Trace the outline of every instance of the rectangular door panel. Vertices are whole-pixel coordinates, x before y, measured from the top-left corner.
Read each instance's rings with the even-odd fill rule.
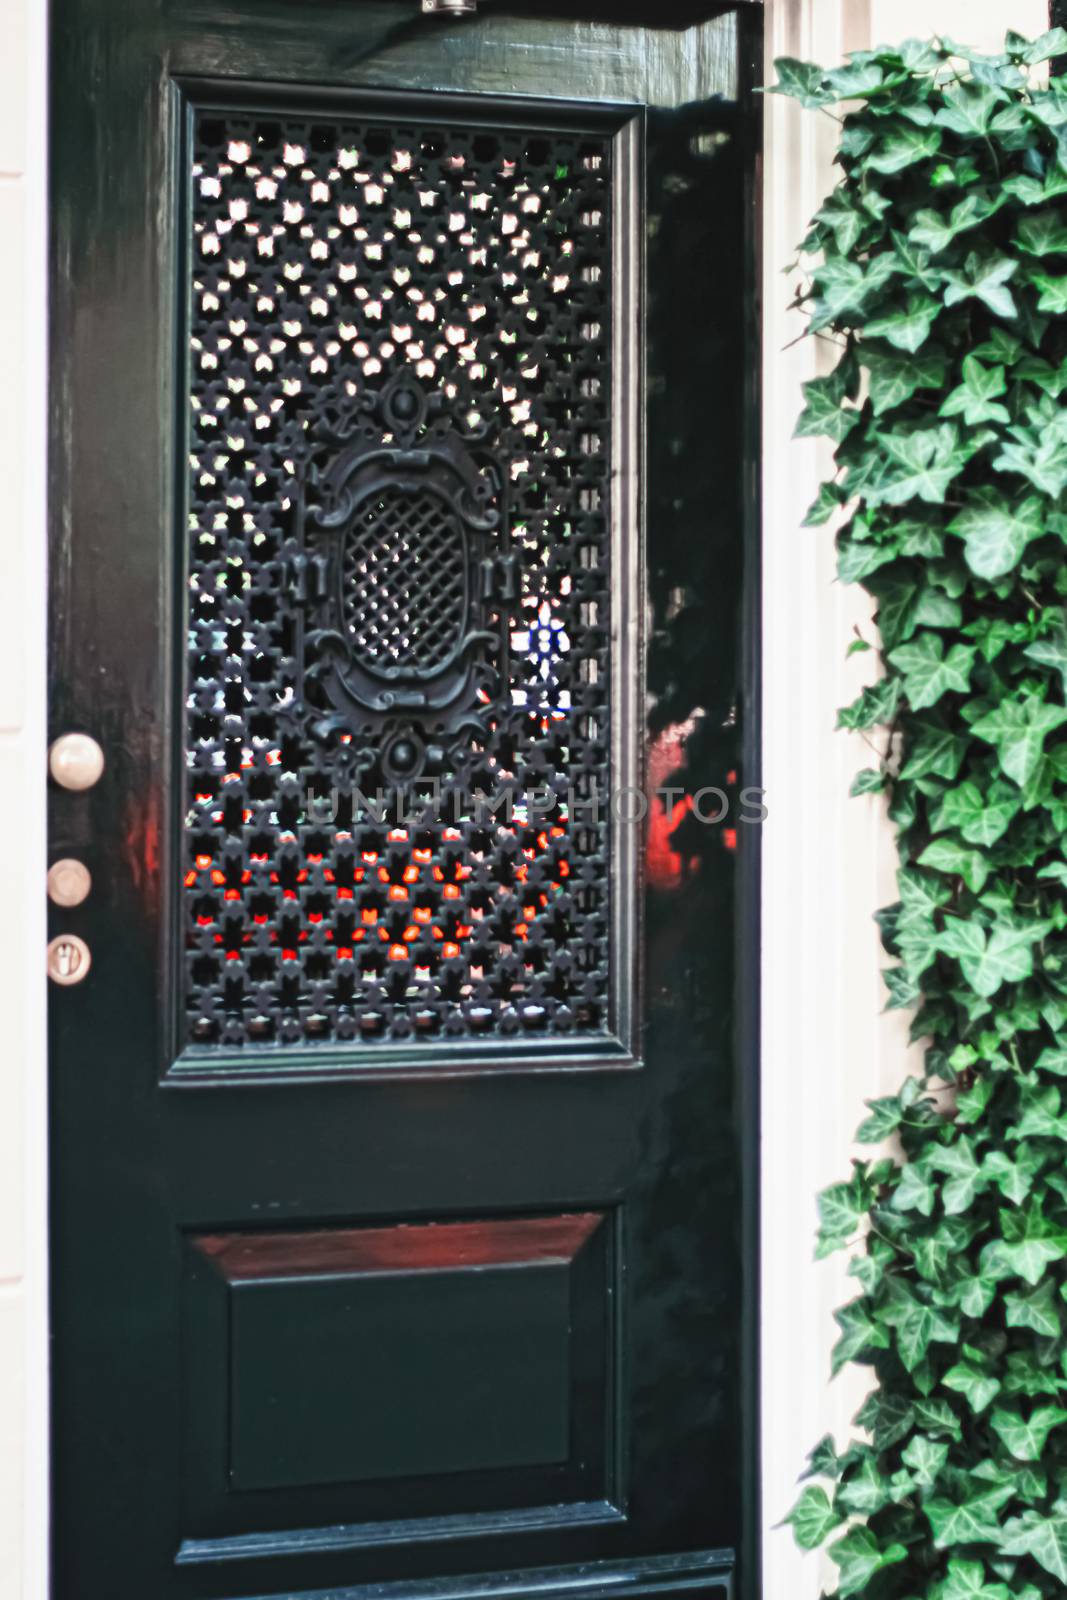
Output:
[[[309,1544],[376,1543],[390,1509],[406,1507],[409,1537],[496,1529],[505,1513],[548,1522],[621,1518],[613,1433],[618,1419],[615,1385],[617,1226],[600,1213],[367,1228],[191,1236],[185,1280],[187,1441],[182,1562],[229,1560],[264,1548],[264,1535],[274,1556]]]

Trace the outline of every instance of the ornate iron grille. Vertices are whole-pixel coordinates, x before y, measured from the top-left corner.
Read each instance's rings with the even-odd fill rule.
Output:
[[[193,118],[191,263],[185,990],[186,1042],[201,1049],[603,1033],[608,1027],[610,873],[607,798],[609,780],[611,140],[599,131],[540,133],[476,125],[198,110]]]

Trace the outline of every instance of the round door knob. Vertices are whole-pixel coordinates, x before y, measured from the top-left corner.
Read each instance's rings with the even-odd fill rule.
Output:
[[[81,983],[88,973],[91,965],[91,953],[85,941],[76,935],[62,934],[51,940],[47,948],[47,964],[49,977],[62,987]]]
[[[79,905],[86,899],[90,891],[92,882],[89,870],[81,861],[73,858],[62,858],[51,865],[47,877],[47,889],[49,897],[54,904],[67,908]]]
[[[56,739],[49,749],[49,769],[54,780],[61,786],[72,791],[83,791],[95,786],[105,768],[104,753],[97,741],[86,733],[68,733]]]

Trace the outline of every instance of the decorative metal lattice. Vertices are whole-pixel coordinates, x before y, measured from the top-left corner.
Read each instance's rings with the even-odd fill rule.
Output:
[[[345,115],[344,119],[198,110],[193,118],[190,364],[189,633],[186,714],[186,1038],[204,1048],[602,1033],[608,1029],[610,895],[606,798],[609,780],[611,139],[600,131],[546,132]]]

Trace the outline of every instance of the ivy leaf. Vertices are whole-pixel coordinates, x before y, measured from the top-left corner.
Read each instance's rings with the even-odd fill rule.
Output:
[[[1067,385],[1067,361],[1061,361],[1057,366],[1038,356],[1027,355],[1014,365],[1013,376],[1016,380],[1024,380],[1034,384],[1054,399],[1058,399]]]
[[[954,1143],[934,1151],[930,1158],[930,1165],[949,1178],[942,1191],[942,1200],[946,1215],[957,1215],[969,1209],[977,1192],[986,1186],[987,1180],[976,1159],[972,1140],[964,1136]]]
[[[934,1485],[948,1457],[949,1449],[948,1444],[936,1442],[922,1434],[915,1434],[902,1452],[902,1459],[912,1472],[918,1487],[928,1488]]]
[[[807,1471],[801,1476],[824,1476],[836,1478],[840,1471],[839,1461],[832,1436],[827,1433],[809,1454]]]
[[[887,255],[875,259],[870,265],[840,257],[827,258],[813,273],[815,289],[810,326],[812,332],[846,316],[854,317],[860,313],[867,301],[884,283],[893,268],[891,258]]]
[[[963,1359],[946,1371],[941,1381],[948,1388],[963,1395],[974,1413],[978,1415],[988,1407],[1000,1391],[1001,1385],[998,1379],[986,1372],[973,1361]]]
[[[918,584],[910,579],[902,580],[892,575],[880,575],[866,586],[877,599],[877,621],[884,649],[889,650],[909,637],[914,630],[919,594]]]
[[[1035,1157],[1031,1146],[1020,1144],[1016,1151],[1014,1160],[1005,1150],[992,1149],[986,1154],[982,1169],[996,1185],[1002,1195],[1015,1205],[1021,1205],[1031,1191],[1035,1175],[1040,1165],[1039,1159]]]
[[[970,675],[976,652],[975,647],[955,644],[945,653],[944,641],[937,635],[925,631],[916,640],[900,646],[890,653],[889,661],[905,675],[904,691],[912,710],[924,709],[936,704],[948,691],[964,693],[969,689]]]
[[[952,208],[951,213],[947,215],[932,209],[918,209],[908,235],[913,242],[926,247],[936,254],[945,249],[958,234],[975,226],[996,211],[1003,202],[1003,195],[987,196],[973,194],[967,196]]]
[[[949,532],[964,539],[964,557],[973,573],[988,580],[999,578],[1016,566],[1028,544],[1043,532],[1043,507],[1039,497],[1031,496],[1020,503],[1013,503],[987,487],[975,493],[967,505],[949,524]]]
[[[1054,1288],[1051,1282],[1045,1282],[1029,1294],[1008,1294],[1004,1296],[1006,1326],[1028,1328],[1046,1338],[1059,1338],[1062,1327]]]
[[[1047,1071],[1059,1076],[1067,1077],[1067,1048],[1060,1046],[1045,1048],[1039,1056],[1035,1064],[1038,1071]]]
[[[900,553],[905,556],[920,556],[926,558],[938,558],[944,554],[944,536],[940,521],[934,518],[910,517],[894,522],[894,532],[899,544]]]
[[[811,1550],[820,1546],[831,1532],[844,1520],[833,1508],[825,1490],[816,1485],[808,1485],[785,1520],[791,1525],[797,1543],[803,1550]]]
[[[996,783],[985,796],[974,782],[968,781],[956,788],[946,791],[932,819],[932,825],[935,830],[951,829],[960,831],[967,842],[987,847],[1001,838],[1022,804],[1020,797],[1009,785]]]
[[[849,791],[851,797],[859,797],[867,794],[884,792],[886,782],[885,774],[877,769],[867,768],[859,772],[854,778]]]
[[[878,416],[910,399],[919,389],[937,389],[943,384],[946,370],[946,358],[942,351],[932,350],[916,357],[903,356],[872,350],[863,352],[862,362],[868,373],[870,398],[874,415]]]
[[[1028,1136],[1041,1137],[1063,1137],[1064,1128],[1060,1118],[1061,1098],[1059,1091],[1055,1086],[1027,1085],[1020,1092],[1020,1113],[1011,1132],[1020,1139]]]
[[[870,1188],[857,1171],[850,1182],[835,1184],[822,1191],[817,1199],[820,1224],[817,1259],[821,1259],[849,1242],[859,1231],[867,1216],[872,1197]]]
[[[901,1168],[899,1180],[890,1202],[893,1209],[900,1211],[918,1210],[921,1215],[928,1217],[932,1214],[936,1200],[936,1188],[929,1175],[914,1162],[908,1162]]]
[[[951,780],[956,777],[968,748],[968,737],[954,727],[918,720],[914,723],[909,755],[900,775],[903,780],[916,780],[924,777],[937,776]]]
[[[959,961],[968,983],[980,995],[991,997],[1005,982],[1018,981],[1030,976],[1033,969],[1032,945],[1048,930],[1048,923],[1034,923],[1019,928],[998,924],[989,932],[977,922],[949,916],[938,942],[941,950]]]
[[[1067,276],[1052,276],[1041,273],[1034,273],[1031,280],[1039,287],[1038,309],[1056,316],[1063,315],[1067,310]]]
[[[943,423],[940,427],[903,431],[875,431],[874,438],[885,453],[887,465],[879,485],[868,487],[867,497],[870,504],[902,504],[914,498],[937,504],[942,502],[950,485],[963,469],[971,452],[961,441],[957,426]]]
[[[1036,1407],[1029,1417],[1024,1419],[1017,1407],[995,1409],[991,1415],[989,1423],[1014,1458],[1024,1461],[1034,1461],[1040,1459],[1049,1433],[1067,1418],[1067,1410],[1057,1406]]]
[[[867,166],[874,171],[887,175],[896,174],[936,154],[941,146],[941,135],[935,127],[922,128],[906,124],[900,124],[879,141],[877,148],[867,159]]]
[[[916,1407],[912,1400],[895,1393],[874,1389],[868,1396],[855,1418],[856,1424],[869,1430],[875,1448],[880,1451],[888,1449],[910,1432],[916,1419]],[[950,1408],[945,1406],[951,1424],[955,1424],[955,1434],[950,1427],[939,1427],[935,1419],[934,1424],[922,1423],[926,1431],[958,1437],[959,1425]]]
[[[1006,285],[1018,270],[1018,262],[1009,258],[999,257],[983,258],[976,252],[967,256],[962,273],[946,269],[944,274],[946,286],[944,297],[946,306],[952,306],[971,298],[977,298],[996,314],[1008,318],[1015,318],[1018,313],[1012,294]]]
[[[1019,473],[1045,494],[1057,498],[1067,486],[1067,441],[1053,429],[1020,424],[1008,430],[1010,436],[992,463],[995,470]]]
[[[938,1600],[1013,1600],[1006,1584],[986,1581],[986,1569],[982,1562],[952,1559],[948,1563],[946,1578],[939,1591]]]
[[[1000,1543],[1000,1533],[997,1512],[1012,1495],[1013,1487],[1008,1486],[972,1496],[959,1504],[940,1498],[930,1500],[924,1508],[933,1533],[935,1546],[942,1550],[959,1544]]]
[[[1009,1520],[1004,1526],[1001,1548],[1005,1555],[1030,1556],[1046,1571],[1062,1583],[1067,1583],[1067,1506],[1058,1501],[1051,1514],[1045,1514],[1036,1510],[1028,1510],[1021,1517]]]
[[[895,1330],[897,1350],[906,1368],[912,1372],[925,1357],[932,1342],[954,1343],[959,1333],[959,1322],[946,1315],[936,1304],[928,1303],[916,1296],[898,1279],[890,1279],[888,1287],[888,1301],[881,1309],[881,1318]]]
[[[801,526],[810,527],[823,525],[844,504],[845,496],[839,485],[832,483],[824,483],[820,487],[815,500],[809,508]]]
[[[839,254],[846,255],[853,250],[871,220],[870,215],[849,200],[848,196],[833,192],[815,214],[814,221],[830,229],[834,236],[834,243]]]
[[[886,677],[865,689],[853,704],[839,711],[837,727],[851,729],[863,729],[892,722],[902,690],[900,680],[895,677]]]
[[[886,1010],[909,1009],[917,1005],[921,998],[921,992],[916,975],[909,966],[902,965],[898,967],[883,969],[882,976],[890,995]]]
[[[1007,700],[972,724],[973,733],[996,747],[1005,773],[1022,789],[1034,774],[1041,759],[1047,734],[1067,722],[1067,708],[1046,704],[1029,697],[1026,701]]]
[[[841,1330],[841,1334],[833,1350],[831,1360],[831,1371],[834,1376],[847,1363],[863,1353],[889,1347],[890,1337],[887,1328],[880,1322],[874,1321],[865,1299],[861,1297],[834,1311],[834,1318]]]
[[[951,1406],[943,1400],[924,1398],[920,1396],[913,1402],[912,1411],[917,1425],[929,1434],[939,1437],[947,1437],[952,1440],[959,1440],[962,1432],[959,1420]],[[866,1406],[857,1417],[857,1422],[863,1423]]]
[[[991,421],[1009,423],[1012,417],[1006,407],[996,402],[992,397],[1005,393],[1007,386],[1004,366],[985,368],[974,354],[965,357],[962,364],[964,382],[950,393],[941,406],[939,414],[943,416],[963,415],[965,423],[972,426]]]
[[[856,1134],[857,1142],[871,1144],[880,1143],[897,1131],[905,1114],[898,1095],[865,1101],[871,1115],[864,1120]]]
[[[906,295],[903,309],[894,309],[866,322],[863,330],[866,335],[883,338],[894,347],[912,353],[917,352],[930,336],[933,324],[942,309],[941,301],[924,292],[911,292]]]
[[[987,1109],[994,1087],[993,1079],[987,1075],[976,1079],[970,1089],[958,1091],[956,1101],[956,1120],[958,1125],[965,1126],[978,1123]]]
[[[832,377],[814,379],[802,385],[807,403],[798,420],[794,437],[824,436],[839,444],[857,423],[858,413],[844,405],[841,384]]]
[[[865,57],[863,53],[855,52],[847,66],[833,69],[826,74],[825,81],[828,87],[833,90],[838,99],[845,99],[868,96],[881,87],[885,79],[884,68],[875,60]]]
[[[949,875],[961,877],[973,893],[979,893],[987,881],[990,869],[987,859],[979,851],[966,849],[961,842],[947,836],[934,839],[923,851],[919,857],[919,863]]]
[[[836,1499],[842,1510],[854,1515],[871,1516],[890,1502],[892,1495],[886,1478],[872,1452],[864,1455],[857,1471],[845,1477],[839,1487]]]
[[[767,92],[782,94],[798,100],[801,105],[807,108],[815,108],[832,103],[835,97],[824,85],[825,74],[821,67],[789,58],[779,58],[773,63],[779,79]]]
[[[982,1260],[986,1270],[998,1276],[1019,1276],[1032,1286],[1036,1286],[1048,1265],[1062,1259],[1067,1252],[1067,1235],[1044,1216],[1040,1200],[1034,1197],[1023,1211],[1000,1211],[1001,1237],[991,1242],[982,1253]]]
[[[996,1297],[996,1283],[979,1274],[963,1279],[959,1287],[959,1302],[961,1311],[968,1317],[979,1319],[985,1316]]]
[[[983,138],[988,134],[994,114],[1005,102],[1005,95],[985,86],[962,83],[945,91],[943,105],[935,114],[935,123],[963,136]]]
[[[888,1566],[895,1565],[907,1558],[907,1548],[902,1544],[894,1542],[883,1547],[869,1529],[856,1527],[830,1547],[829,1554],[840,1569],[838,1580],[838,1592],[843,1600],[865,1589],[874,1575]]]
[[[1008,42],[1018,41],[1019,58],[1025,65],[1035,65],[1058,55],[1067,53],[1067,32],[1061,27],[1055,27],[1039,36],[1030,43],[1017,34],[1008,34]]]
[[[839,553],[837,570],[840,581],[847,584],[855,582],[867,576],[896,559],[897,551],[892,544],[883,546],[851,540],[843,542]]]
[[[1067,698],[1067,612],[1061,610],[1053,622],[1049,633],[1024,649],[1023,653],[1027,658],[1050,668],[1059,673],[1065,698]]]
[[[1020,222],[1017,238],[1018,246],[1028,254],[1039,256],[1067,252],[1067,224],[1056,211],[1046,211],[1025,218]]]

